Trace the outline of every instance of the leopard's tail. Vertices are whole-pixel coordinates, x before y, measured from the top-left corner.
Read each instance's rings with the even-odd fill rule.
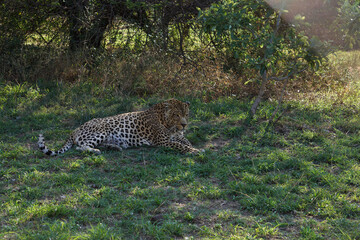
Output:
[[[40,134],[39,137],[38,142],[38,146],[41,151],[46,154],[50,156],[55,156],[59,154],[61,154],[67,151],[72,147],[73,143],[73,141],[71,137],[67,140],[64,146],[60,149],[56,151],[49,150],[46,146],[44,140],[44,138],[42,134]]]

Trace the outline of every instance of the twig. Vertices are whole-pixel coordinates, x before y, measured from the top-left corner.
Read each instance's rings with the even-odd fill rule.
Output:
[[[179,75],[182,71],[185,66],[189,64],[190,65],[195,68],[197,72],[201,72],[201,73],[205,78],[206,76],[206,74],[201,65],[200,65],[186,56],[185,51],[182,55],[181,53],[180,56],[184,60],[182,64],[181,65],[180,69],[176,72],[174,76],[171,80],[172,81],[174,81]],[[179,54],[175,54],[178,55],[180,55]]]
[[[288,81],[293,77],[295,73],[298,74],[306,70],[307,69],[305,66],[305,68],[299,71],[294,72],[294,71],[289,72],[289,73],[287,76],[278,78],[279,77],[271,77],[270,79],[276,80],[278,81],[285,80],[284,85],[283,83],[283,88],[282,88],[280,96],[278,100],[278,104],[275,110],[271,115],[268,124],[268,126],[272,123],[274,119],[282,104],[283,98]],[[279,119],[281,115],[277,118]]]
[[[236,191],[232,189],[223,189],[221,190],[226,190],[238,193],[243,195],[247,197],[253,201],[254,201],[254,199],[248,195],[239,191]],[[235,176],[231,170],[229,166],[228,168],[229,170],[236,183],[238,183],[238,182]]]
[[[262,81],[258,95],[253,104],[251,108],[251,114],[254,116],[256,112],[257,108],[261,101],[265,91],[267,82],[268,82],[267,71],[265,70],[262,76]]]
[[[41,33],[37,30],[34,31],[41,37],[41,38],[45,43],[47,45],[50,43],[47,41],[46,40]]]
[[[306,67],[301,70],[299,71],[290,71],[286,76],[278,77],[273,76],[268,79],[270,80],[280,81],[287,80],[289,78],[291,78],[294,74],[298,74],[303,72],[308,68]],[[296,62],[296,59],[295,60]]]
[[[269,125],[273,120],[280,108],[281,107],[284,94],[287,84],[289,80],[289,77],[287,77],[283,85],[283,88],[282,88],[280,96],[278,100],[278,104],[275,110],[272,114],[269,120],[269,124],[268,122]]]

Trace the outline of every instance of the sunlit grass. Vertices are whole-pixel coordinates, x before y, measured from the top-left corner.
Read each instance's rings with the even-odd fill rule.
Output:
[[[72,149],[63,155],[50,158],[36,149],[37,134],[43,133],[50,148],[60,147],[72,130],[89,119],[142,109],[162,99],[154,97],[142,98],[121,96],[114,88],[107,88],[91,82],[66,84],[62,83],[54,84],[40,81],[37,86],[30,84],[0,84],[0,210],[0,239],[167,239],[171,238],[220,239],[360,239],[360,125],[359,104],[356,98],[360,93],[359,88],[353,87],[341,95],[337,88],[328,97],[325,92],[319,92],[315,100],[300,96],[295,100],[286,100],[283,104],[284,114],[270,126],[267,120],[277,103],[265,100],[255,118],[247,122],[250,100],[240,100],[233,97],[223,97],[206,103],[195,97],[181,97],[191,103],[191,123],[186,134],[188,138],[196,147],[205,148],[205,152],[197,156],[180,154],[167,149],[146,147],[119,151],[104,149],[102,155],[97,156]],[[358,58],[347,53],[339,53],[349,67]],[[338,72],[344,68],[339,61]],[[351,79],[356,85],[356,77]]]
[[[338,71],[341,71],[345,69],[349,69],[351,71],[359,71],[360,63],[360,50],[356,50],[352,51],[337,51],[333,54],[329,56],[329,60],[333,68]],[[359,78],[355,79],[356,80]]]

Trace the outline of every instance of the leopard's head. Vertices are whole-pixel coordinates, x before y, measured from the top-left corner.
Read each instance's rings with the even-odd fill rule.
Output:
[[[157,110],[162,124],[173,133],[181,131],[183,131],[188,124],[189,112],[189,105],[191,105],[187,102],[183,102],[176,99],[169,99],[154,106]]]

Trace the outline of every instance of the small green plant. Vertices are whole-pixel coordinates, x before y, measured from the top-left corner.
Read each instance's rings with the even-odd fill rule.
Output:
[[[102,155],[98,156],[89,156],[83,159],[83,162],[88,165],[93,165],[97,167],[101,166],[106,164],[107,161],[106,160]]]
[[[188,222],[193,222],[195,218],[194,215],[189,212],[186,212],[184,215],[184,219]]]
[[[97,240],[97,239],[101,240],[114,239],[121,239],[119,238],[114,237],[109,228],[104,225],[104,224],[101,223],[95,226],[90,226],[92,227],[88,230],[88,234],[84,236],[83,240],[84,239],[93,240]]]
[[[264,237],[268,238],[277,236],[278,234],[278,228],[277,226],[273,227],[271,227],[257,223],[257,225],[255,229],[255,235],[258,237]]]

